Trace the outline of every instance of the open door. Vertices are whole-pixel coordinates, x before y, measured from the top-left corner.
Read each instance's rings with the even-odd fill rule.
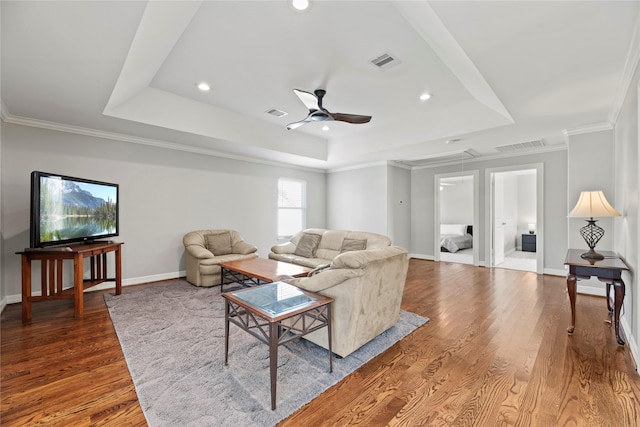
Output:
[[[493,193],[494,197],[493,208],[493,265],[495,266],[504,263],[505,232],[504,201],[504,180],[502,175],[496,174],[493,180]]]
[[[487,206],[485,228],[488,237],[485,242],[486,266],[536,272],[542,274],[544,270],[544,261],[543,186],[543,164],[538,164],[489,169],[485,171],[485,185],[488,190],[486,196]]]

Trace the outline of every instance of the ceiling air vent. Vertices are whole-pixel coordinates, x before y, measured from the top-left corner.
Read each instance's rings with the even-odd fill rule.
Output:
[[[399,64],[400,62],[396,57],[388,53],[385,53],[380,56],[372,60],[371,59],[371,63],[381,70],[386,70],[395,66]]]
[[[276,117],[282,117],[288,114],[289,113],[276,109],[269,109],[271,110],[267,110],[266,113],[272,115]]]
[[[503,152],[512,152],[518,150],[527,150],[535,148],[539,148],[544,147],[544,142],[541,140],[533,140],[535,141],[530,141],[519,143],[505,145],[493,147],[497,150]]]

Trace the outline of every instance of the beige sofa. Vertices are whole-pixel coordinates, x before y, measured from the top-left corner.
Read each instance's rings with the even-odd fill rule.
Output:
[[[386,236],[374,233],[366,232],[311,228],[302,231],[293,236],[290,241],[272,247],[268,257],[277,260],[314,268],[320,265],[328,264],[341,253],[352,250],[369,250],[391,246],[391,240]]]
[[[380,248],[345,252],[338,255],[332,260],[329,267],[312,272],[310,276],[302,278],[287,278],[285,281],[303,289],[320,293],[335,299],[332,305],[332,349],[335,354],[345,357],[383,332],[397,323],[408,268],[409,258],[406,250],[396,246],[384,246]],[[328,349],[327,333],[324,328],[303,337],[321,346]]]
[[[221,269],[219,265],[221,262],[252,258],[256,257],[257,248],[245,242],[237,231],[231,230],[217,230],[198,230],[187,233],[183,238],[183,242],[185,249],[186,277],[187,281],[196,286],[210,287],[221,284]]]

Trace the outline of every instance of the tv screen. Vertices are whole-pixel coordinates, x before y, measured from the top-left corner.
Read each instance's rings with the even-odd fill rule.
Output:
[[[117,236],[119,232],[119,185],[117,184],[67,176],[44,172],[34,171],[31,175],[31,213],[30,246],[34,248],[78,242],[86,242],[108,237]]]

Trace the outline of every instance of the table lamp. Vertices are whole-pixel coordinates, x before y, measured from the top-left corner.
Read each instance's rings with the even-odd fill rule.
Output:
[[[594,249],[599,240],[604,236],[604,229],[595,224],[597,220],[593,217],[608,217],[621,216],[621,214],[612,207],[606,199],[602,191],[583,191],[580,195],[578,202],[571,212],[569,212],[568,217],[581,218],[590,218],[586,220],[587,224],[580,229],[580,233],[589,247],[590,251],[581,254],[582,259],[601,260],[605,257],[594,250]]]

